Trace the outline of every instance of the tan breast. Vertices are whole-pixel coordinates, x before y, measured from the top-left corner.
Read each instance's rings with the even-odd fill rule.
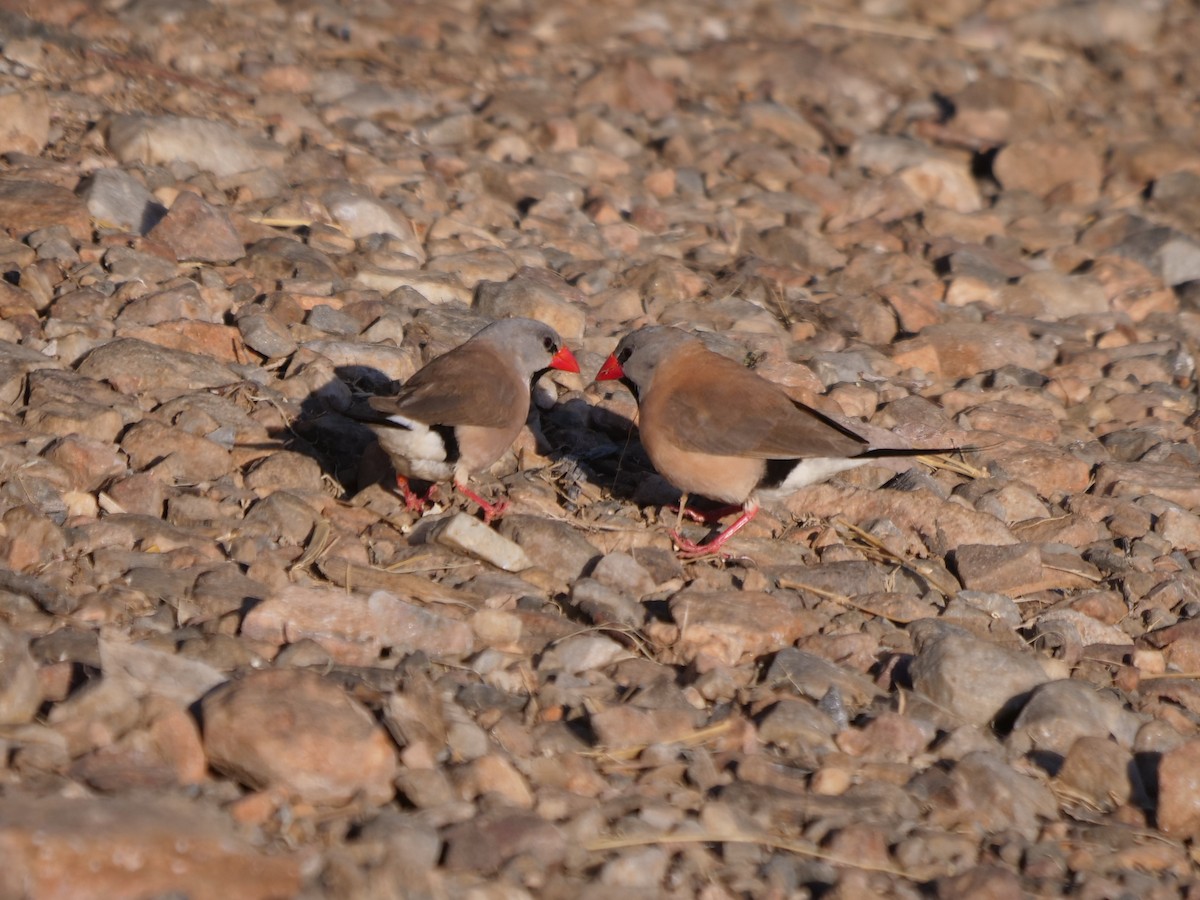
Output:
[[[747,499],[764,474],[766,464],[763,460],[751,458],[713,455],[683,449],[669,439],[674,429],[655,421],[660,414],[651,395],[639,410],[639,426],[642,443],[657,471],[674,486],[685,492],[732,504],[741,504]]]

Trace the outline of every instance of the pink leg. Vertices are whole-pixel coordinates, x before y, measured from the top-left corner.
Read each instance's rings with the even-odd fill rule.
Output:
[[[706,543],[696,543],[684,538],[676,532],[671,532],[672,538],[679,548],[681,557],[694,557],[718,553],[721,547],[755,516],[759,508],[757,504],[751,502],[744,507],[741,515],[732,523],[715,537]]]
[[[494,520],[502,516],[507,510],[509,505],[507,500],[501,500],[493,504],[488,502],[469,488],[464,483],[454,482],[457,490],[480,507],[484,515],[484,523],[489,524]]]
[[[703,512],[685,507],[686,500],[682,500],[678,507],[672,506],[665,508],[686,517],[692,521],[710,525],[714,524],[732,513],[741,511],[743,507],[733,504],[719,507],[715,509]]]
[[[418,512],[423,512],[433,499],[437,491],[437,485],[432,483],[424,496],[413,490],[406,476],[396,474],[396,480],[397,488],[404,497],[406,508],[411,511]]]

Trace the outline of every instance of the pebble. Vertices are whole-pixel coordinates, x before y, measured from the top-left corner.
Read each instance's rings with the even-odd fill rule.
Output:
[[[105,134],[107,147],[120,162],[158,166],[181,162],[218,176],[229,176],[260,168],[278,168],[284,161],[283,149],[263,139],[250,137],[222,122],[187,116],[171,116],[115,115],[106,123]]]
[[[334,684],[311,672],[292,670],[254,672],[207,695],[202,702],[204,750],[212,766],[230,772],[250,787],[281,790],[300,800],[315,804],[341,805],[357,797],[375,806],[391,800],[398,759],[392,741],[364,707]]]
[[[581,292],[573,288],[554,273],[546,270],[527,267],[521,269],[509,280],[504,282],[482,281],[476,287],[474,305],[482,313],[493,318],[524,317],[544,322],[554,328],[569,346],[575,346],[582,342],[586,325],[586,310]]]
[[[575,529],[564,522],[557,522],[537,516],[508,514],[498,524],[498,533],[516,544],[527,559],[565,581],[577,579],[601,555],[600,551]]]
[[[0,93],[0,120],[6,124],[0,130],[0,152],[15,152],[27,154],[38,154],[49,141],[51,117],[50,105],[45,91],[37,89],[23,90],[6,90]]]
[[[7,726],[24,724],[33,720],[43,701],[43,689],[38,674],[38,669],[29,651],[27,640],[6,626],[0,626],[0,718],[0,724]]]
[[[430,530],[427,539],[453,550],[461,552],[509,572],[520,572],[533,566],[533,562],[521,546],[486,526],[479,520],[464,513],[456,513]]]
[[[910,667],[914,690],[957,718],[972,724],[985,725],[1001,714],[1012,714],[1026,702],[1029,691],[1050,679],[1045,670],[1035,659],[999,645],[962,634],[950,633],[930,638],[919,648]]]
[[[252,639],[280,645],[304,639],[312,639],[340,662],[351,665],[373,665],[383,652],[404,654],[420,651],[433,656],[454,657],[470,653],[476,644],[471,627],[383,591],[377,591],[365,597],[341,590],[293,585],[255,605],[243,619],[242,632]]]
[[[0,213],[8,231],[23,237],[37,230],[58,225],[64,226],[74,239],[84,241],[90,237],[88,209],[71,191],[59,186],[41,181],[30,181],[15,179],[0,183]]]
[[[213,263],[232,263],[244,255],[243,243],[237,229],[227,213],[211,205],[196,193],[182,190],[168,210],[147,232],[148,237],[167,246],[180,261],[199,261]]]
[[[532,813],[515,811],[498,811],[452,826],[444,835],[444,864],[452,871],[467,871],[494,874],[503,866],[516,858],[527,857],[539,867],[553,866],[567,855],[566,838],[555,825]]]
[[[1101,809],[1111,809],[1136,800],[1139,805],[1146,805],[1149,801],[1131,753],[1108,738],[1084,736],[1075,741],[1067,752],[1057,776],[1058,783],[1077,793],[1089,803]]]
[[[993,167],[996,177],[1006,189],[1027,191],[1037,196],[1046,197],[1055,191],[1067,202],[1085,203],[1092,202],[1098,197],[1103,171],[1103,163],[1098,153],[1086,145],[1078,142],[1049,139],[1030,138],[1009,143],[997,154]]]
[[[1196,787],[1197,760],[1200,755],[1200,741],[1192,740],[1164,753],[1158,767],[1158,795],[1157,818],[1159,827],[1167,834],[1181,839],[1194,838],[1200,831],[1200,804],[1197,799],[1200,795]]]
[[[166,207],[161,204],[139,179],[129,172],[118,168],[101,168],[96,171],[80,186],[79,191],[92,218],[103,224],[125,228],[137,234],[147,234],[167,212]]]
[[[973,819],[973,827],[988,831],[999,829],[1012,829],[1030,841],[1037,836],[1042,818],[1051,818],[1057,813],[1058,803],[1049,787],[1044,783],[1007,765],[999,755],[985,751],[975,751],[966,755],[956,763],[953,772],[954,780],[965,789],[967,802],[979,818]]]
[[[676,633],[674,650],[681,660],[711,659],[730,666],[736,665],[745,657],[756,657],[786,647],[807,633],[812,626],[803,606],[787,598],[760,592],[714,592],[687,590],[674,595],[668,602]]]
[[[167,399],[187,391],[231,384],[239,380],[232,371],[210,358],[180,350],[175,350],[129,338],[119,338],[100,346],[86,357],[77,368],[78,374],[108,383],[122,394],[133,395],[144,392]]]
[[[1119,747],[1130,748],[1143,721],[1138,715],[1126,709],[1117,699],[1099,692],[1085,683],[1069,680],[1062,680],[1045,684],[1035,689],[1014,723],[1008,742],[1011,747],[1021,749],[1025,752],[1044,751],[1066,756],[1076,741],[1084,737],[1096,737],[1114,740]]]

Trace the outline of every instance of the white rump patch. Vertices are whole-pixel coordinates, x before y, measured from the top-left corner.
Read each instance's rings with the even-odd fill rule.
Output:
[[[773,487],[757,491],[757,496],[766,502],[775,502],[781,500],[803,487],[824,481],[836,474],[864,465],[871,461],[869,458],[812,458],[800,460],[781,484]]]

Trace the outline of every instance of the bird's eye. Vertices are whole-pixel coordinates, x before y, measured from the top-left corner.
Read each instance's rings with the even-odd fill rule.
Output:
[[[548,336],[543,338],[543,346],[546,351],[552,353],[556,350],[553,338]]]
[[[631,355],[631,349],[627,347],[621,350],[617,357],[618,362],[623,364],[628,360]]]

